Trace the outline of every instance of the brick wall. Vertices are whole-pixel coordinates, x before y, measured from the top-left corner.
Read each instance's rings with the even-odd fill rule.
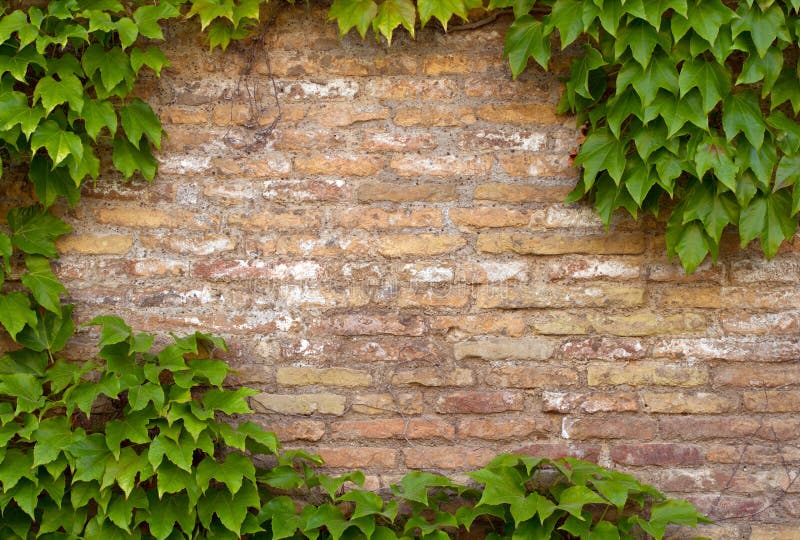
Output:
[[[455,475],[481,465],[498,452],[527,452],[548,456],[574,455],[630,471],[674,494],[692,499],[723,523],[711,536],[767,538],[798,537],[797,529],[750,524],[800,519],[795,466],[800,457],[799,256],[791,247],[767,265],[755,250],[726,249],[718,266],[704,265],[690,278],[665,258],[661,226],[650,217],[639,224],[619,217],[607,235],[589,207],[560,203],[577,179],[569,159],[578,141],[573,119],[554,114],[560,90],[557,77],[532,70],[513,83],[500,55],[506,22],[446,36],[435,30],[420,31],[416,42],[399,35],[391,49],[350,36],[340,42],[321,10],[285,10],[267,34],[266,46],[233,46],[229,53],[208,55],[193,31],[169,37],[172,68],[141,88],[163,117],[169,138],[160,157],[162,171],[153,185],[100,182],[68,216],[77,231],[61,243],[60,276],[66,280],[82,321],[97,313],[121,313],[138,330],[186,332],[198,329],[224,335],[232,345],[229,361],[240,370],[236,381],[264,391],[252,401],[260,420],[288,444],[318,450],[332,468],[363,467],[373,487],[386,486],[408,468],[436,469]],[[278,114],[267,73],[272,70],[282,113],[273,132],[268,128]]]

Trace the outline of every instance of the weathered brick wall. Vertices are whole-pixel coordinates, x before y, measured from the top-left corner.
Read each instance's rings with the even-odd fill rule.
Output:
[[[447,35],[434,30],[420,31],[416,42],[400,35],[391,49],[350,36],[340,42],[320,10],[286,10],[269,30],[265,46],[235,46],[226,54],[209,55],[191,31],[169,38],[173,67],[141,90],[160,112],[170,137],[161,156],[161,173],[153,185],[100,182],[68,216],[77,232],[63,242],[59,273],[67,282],[82,321],[97,313],[121,313],[139,330],[185,332],[197,329],[224,335],[233,347],[228,359],[239,369],[238,381],[264,391],[252,401],[262,421],[288,444],[318,450],[333,468],[361,467],[370,474],[371,487],[385,486],[408,468],[438,469],[453,474],[480,466],[498,452],[528,452],[549,456],[574,455],[630,471],[672,493],[692,499],[724,524],[708,533],[716,537],[746,538],[752,522],[787,522],[800,517],[795,466],[800,455],[800,397],[798,256],[791,247],[767,265],[756,251],[727,250],[718,266],[705,265],[689,278],[665,257],[661,225],[618,219],[607,235],[590,208],[560,203],[577,179],[569,161],[578,139],[573,120],[554,114],[560,91],[557,77],[532,70],[513,83],[501,57],[505,23]],[[267,127],[277,117],[268,65],[280,96],[281,117],[272,133]],[[777,538],[782,530],[754,525],[754,538]],[[250,78],[240,79],[251,61]]]

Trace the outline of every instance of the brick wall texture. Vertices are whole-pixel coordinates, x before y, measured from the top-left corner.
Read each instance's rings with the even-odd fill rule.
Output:
[[[340,41],[322,10],[285,8],[261,41],[210,55],[194,30],[174,31],[167,43],[173,67],[140,88],[163,118],[168,135],[155,184],[100,181],[67,216],[77,231],[60,243],[59,275],[67,282],[81,321],[100,313],[120,313],[138,330],[165,332],[210,331],[227,337],[232,349],[226,358],[239,370],[235,382],[264,392],[252,400],[260,422],[278,433],[286,445],[319,451],[332,469],[363,468],[372,487],[387,486],[408,469],[435,469],[458,477],[502,452],[581,457],[633,473],[672,494],[691,499],[721,523],[704,533],[722,538],[799,538],[799,485],[795,481],[800,453],[800,303],[798,246],[789,246],[769,264],[753,249],[724,248],[719,265],[705,264],[690,278],[665,257],[663,225],[651,216],[638,223],[620,216],[607,234],[589,206],[562,203],[578,176],[569,159],[579,141],[574,119],[555,115],[561,87],[557,76],[532,69],[515,83],[501,57],[507,20],[475,30],[445,33],[425,28],[415,41],[400,34],[390,48],[351,35]],[[568,58],[555,58],[556,71],[565,72]],[[270,70],[281,106],[275,106]]]

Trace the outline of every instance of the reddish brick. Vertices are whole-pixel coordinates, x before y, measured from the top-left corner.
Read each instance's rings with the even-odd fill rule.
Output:
[[[618,415],[613,416],[586,418],[576,418],[564,417],[562,427],[562,434],[563,438],[580,440],[585,439],[621,439],[648,440],[654,438],[658,430],[658,423],[654,418],[639,416]]]
[[[559,423],[557,417],[528,418],[510,417],[508,418],[468,419],[459,421],[458,428],[459,438],[463,439],[474,438],[490,440],[518,439],[533,436],[549,436],[559,431]]]
[[[495,413],[507,411],[522,410],[523,406],[523,395],[508,391],[500,391],[498,392],[460,392],[447,394],[440,397],[437,402],[436,411],[442,413]]]
[[[705,462],[702,449],[694,445],[684,445],[668,443],[649,443],[645,444],[626,444],[616,445],[611,448],[611,459],[618,464],[638,466],[649,465],[656,465],[664,467],[673,466],[684,466],[701,465]]]
[[[433,439],[440,438],[451,440],[455,437],[455,429],[450,423],[438,418],[415,418],[406,420],[401,418],[366,420],[356,420],[344,421],[333,424],[332,429],[332,435],[337,438],[358,440],[363,439],[384,439],[388,438],[411,439]]]

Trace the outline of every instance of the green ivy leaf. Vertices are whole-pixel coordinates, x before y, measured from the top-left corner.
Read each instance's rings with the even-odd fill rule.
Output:
[[[716,40],[721,28],[736,18],[736,14],[730,9],[720,0],[690,0],[688,4],[687,15],[687,20],[696,33],[708,42],[713,44]],[[675,40],[681,39],[676,35]]]
[[[102,84],[107,92],[113,91],[122,81],[133,78],[133,71],[127,54],[125,54],[119,46],[114,47],[107,51],[100,43],[94,43],[84,52],[81,61],[87,76],[91,78],[95,73],[99,71]]]
[[[235,414],[247,414],[252,412],[245,398],[250,396],[257,395],[259,392],[248,388],[240,388],[234,391],[228,390],[211,389],[204,393],[201,399],[204,406],[207,410],[213,410],[220,411],[228,415]]]
[[[14,247],[28,254],[39,254],[49,258],[57,258],[57,253],[54,240],[63,235],[72,231],[71,227],[52,214],[34,207],[16,208],[9,211],[7,218],[8,224],[12,233],[11,240]]]
[[[617,39],[614,41],[616,59],[620,59],[626,49],[630,49],[633,58],[644,68],[646,68],[655,50],[659,43],[659,36],[654,27],[642,20],[635,19],[635,20],[626,25],[618,31]]]
[[[33,95],[34,104],[40,101],[44,107],[47,114],[49,115],[55,107],[61,104],[67,103],[73,111],[78,113],[82,110],[84,99],[84,93],[83,86],[79,79],[73,74],[66,74],[59,81],[48,75],[39,80],[34,90]]]
[[[401,25],[414,37],[414,28],[416,17],[416,9],[414,4],[409,0],[384,0],[380,5],[372,24],[376,37],[382,35],[387,39],[387,44],[391,45],[392,36],[394,29]]]
[[[26,83],[26,75],[31,64],[44,68],[47,64],[46,59],[36,51],[35,47],[31,46],[27,46],[18,51],[13,49],[9,50],[9,54],[5,54],[5,49],[0,56],[0,76],[8,72],[18,81],[22,83]]]
[[[135,75],[138,76],[141,67],[145,65],[149,67],[160,77],[161,71],[164,67],[169,67],[170,63],[161,49],[152,46],[144,50],[137,47],[132,48],[130,52],[130,63]]]
[[[507,31],[505,39],[504,53],[508,58],[514,79],[526,68],[529,58],[533,57],[539,65],[546,68],[550,58],[550,37],[545,33],[544,26],[540,21],[529,15],[524,15],[513,22]]]
[[[776,3],[763,10],[756,7],[745,9],[740,17],[734,19],[731,25],[733,39],[743,32],[749,32],[760,58],[764,59],[767,51],[778,37],[787,43],[792,41],[787,29],[783,9]]]
[[[591,132],[581,147],[574,164],[583,166],[584,170],[583,177],[587,187],[591,187],[599,173],[606,169],[617,184],[622,178],[625,167],[625,146],[607,129],[603,128]]]
[[[138,25],[134,21],[127,17],[122,17],[115,22],[116,30],[119,36],[122,49],[126,49],[134,43],[138,37],[139,31]]]
[[[63,285],[52,272],[49,260],[44,257],[33,255],[25,258],[25,264],[28,270],[21,278],[23,285],[30,289],[37,303],[46,309],[61,316],[60,294],[67,291]]]
[[[727,69],[716,62],[703,60],[701,57],[684,63],[681,69],[679,79],[680,97],[685,96],[692,88],[698,88],[703,98],[703,109],[707,115],[722,99],[730,93],[731,87],[731,77]]]
[[[31,151],[35,152],[39,149],[44,147],[47,151],[55,167],[63,162],[68,156],[73,155],[79,160],[83,158],[84,151],[84,147],[80,137],[71,131],[62,129],[54,120],[47,120],[37,126],[31,138]]]
[[[749,205],[741,210],[739,226],[742,248],[755,238],[760,237],[762,249],[767,259],[771,259],[777,252],[783,241],[792,238],[797,228],[797,221],[791,217],[792,200],[787,190],[782,190],[766,195],[756,195]]]
[[[438,19],[446,32],[447,26],[450,19],[455,15],[466,21],[468,17],[467,8],[463,0],[418,0],[417,7],[420,16],[421,24],[424,27],[432,17]]]
[[[0,294],[0,322],[12,338],[16,340],[18,333],[27,325],[35,326],[37,322],[36,313],[31,309],[29,300],[27,296],[19,292],[15,292],[4,295]]]
[[[723,109],[723,125],[727,139],[731,141],[740,131],[756,149],[760,149],[763,143],[766,126],[758,99],[752,91],[747,90],[739,93],[730,95],[725,101]]]
[[[583,9],[581,0],[557,0],[552,4],[551,12],[548,18],[548,23],[558,28],[561,41],[561,47],[564,48],[576,40],[585,29],[582,18],[579,15]],[[550,32],[546,32],[549,38]]]
[[[367,30],[376,16],[378,11],[377,4],[372,0],[334,0],[329,10],[328,18],[332,21],[336,20],[340,33],[341,37],[355,27],[363,39],[366,35]]]
[[[99,316],[91,320],[88,324],[90,326],[101,326],[101,337],[98,346],[103,347],[123,342],[127,340],[132,335],[132,330],[121,318],[112,316]]]
[[[155,177],[157,169],[157,161],[151,154],[148,144],[143,144],[141,149],[128,141],[127,138],[118,135],[114,138],[113,149],[113,163],[116,169],[123,173],[124,177],[128,179],[138,170],[147,180],[152,181]]]
[[[116,112],[113,106],[109,101],[88,99],[84,104],[80,117],[84,122],[84,126],[87,134],[95,141],[100,132],[103,128],[107,128],[110,134],[115,134],[117,127],[117,119]]]
[[[178,17],[180,13],[177,7],[170,2],[158,2],[151,5],[140,6],[134,11],[133,18],[138,26],[138,30],[141,35],[147,38],[159,40],[165,39],[159,22],[161,20]]]

